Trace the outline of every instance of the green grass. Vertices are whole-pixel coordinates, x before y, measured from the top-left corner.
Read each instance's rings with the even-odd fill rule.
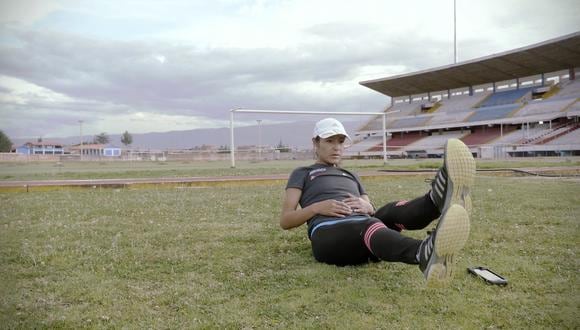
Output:
[[[580,182],[570,180],[534,178],[479,177],[474,193],[474,211],[470,241],[457,260],[459,271],[448,289],[425,289],[422,275],[416,266],[384,262],[355,267],[338,267],[315,263],[304,228],[282,232],[277,222],[284,185],[280,183],[256,186],[128,190],[103,189],[0,194],[0,323],[2,328],[296,328],[340,328],[345,329],[400,328],[579,328],[580,297],[578,277]],[[382,178],[364,182],[375,204],[402,198],[409,199],[424,193],[428,188],[423,176]],[[465,267],[485,265],[507,277],[510,283],[507,287],[490,286],[466,273]],[[425,231],[407,233],[423,239]]]
[[[66,162],[61,163],[49,162],[0,162],[0,181],[15,180],[84,179],[137,178],[212,176],[226,176],[272,174],[287,174],[296,167],[311,164],[313,160],[302,160],[300,161],[268,161],[260,162],[238,161],[236,168],[230,168],[230,162],[224,161],[203,161],[193,162],[185,161],[151,162],[144,161],[134,162]],[[442,163],[442,159],[421,159],[419,160],[389,160],[387,165],[384,165],[382,160],[344,160],[344,166],[356,171],[385,169],[404,170],[437,169]],[[501,161],[478,160],[478,168],[484,169],[505,168],[572,166],[580,167],[580,160],[576,157],[570,158],[556,158],[520,159]]]

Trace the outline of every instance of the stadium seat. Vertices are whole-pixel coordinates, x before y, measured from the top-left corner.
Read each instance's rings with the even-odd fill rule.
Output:
[[[482,108],[474,112],[474,114],[467,119],[467,122],[473,122],[486,121],[504,118],[509,117],[510,113],[522,106],[519,104],[510,104],[497,106],[492,107]]]
[[[526,87],[528,88],[523,88],[505,91],[497,92],[492,94],[479,105],[480,108],[510,104],[512,104],[516,102],[528,93],[532,93],[533,87]]]

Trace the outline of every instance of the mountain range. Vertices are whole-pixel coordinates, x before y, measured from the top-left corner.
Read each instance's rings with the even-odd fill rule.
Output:
[[[297,122],[277,124],[267,124],[240,127],[234,128],[234,142],[237,147],[241,146],[258,145],[260,139],[263,146],[276,146],[281,143],[286,146],[302,149],[308,149],[311,145],[311,138],[313,127],[313,121],[307,122]],[[144,133],[131,133],[133,139],[132,148],[145,149],[188,149],[205,145],[225,146],[230,144],[230,127],[210,128],[176,131]],[[79,136],[57,138],[46,138],[45,141],[70,145],[79,143]],[[354,133],[363,123],[359,121],[343,121],[346,130],[354,139]],[[110,134],[110,144],[123,147],[120,134]],[[32,139],[11,139],[14,145],[19,146]],[[84,135],[83,142],[92,141],[94,137]]]

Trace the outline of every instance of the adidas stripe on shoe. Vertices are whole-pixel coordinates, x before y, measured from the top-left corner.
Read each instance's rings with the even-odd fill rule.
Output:
[[[476,170],[475,161],[469,149],[464,143],[457,139],[450,139],[446,142],[443,168],[439,169],[432,183],[431,198],[441,213],[442,213],[453,204],[460,204],[470,215],[472,208],[472,204],[470,192],[474,182]]]

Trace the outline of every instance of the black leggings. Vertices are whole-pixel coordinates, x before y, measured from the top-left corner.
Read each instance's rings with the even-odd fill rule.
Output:
[[[389,228],[400,232],[402,229],[413,230],[418,230],[426,228],[431,222],[440,216],[440,212],[431,199],[428,193],[423,196],[407,202],[406,201],[392,202],[385,205],[377,210],[374,216],[380,220]]]
[[[345,221],[330,225],[318,227],[311,237],[312,248],[314,256],[317,261],[340,266],[353,265],[379,260],[417,264],[416,253],[422,241],[404,236],[399,232],[403,229],[417,230],[427,227],[431,222],[439,217],[440,213],[427,194],[408,202],[395,202],[389,203],[377,210],[374,216],[365,220]]]

